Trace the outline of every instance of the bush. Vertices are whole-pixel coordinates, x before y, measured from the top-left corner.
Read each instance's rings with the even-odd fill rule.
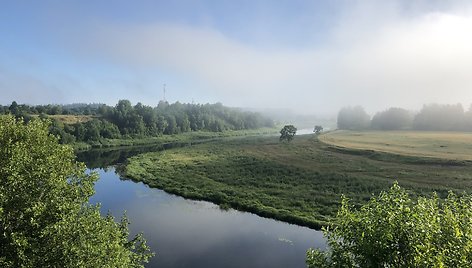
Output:
[[[280,131],[281,136],[280,136],[279,140],[282,141],[287,140],[285,141],[290,142],[294,137],[296,133],[297,129],[297,128],[292,125],[285,125]]]
[[[309,267],[472,267],[472,198],[469,194],[459,197],[450,193],[446,200],[440,200],[436,195],[431,198],[420,197],[417,201],[413,201],[405,190],[400,187],[395,183],[388,192],[383,192],[377,197],[373,197],[368,203],[357,210],[350,206],[346,198],[342,197],[342,205],[337,215],[334,229],[326,228],[324,232],[329,248],[326,252],[315,249],[308,250],[306,260]]]

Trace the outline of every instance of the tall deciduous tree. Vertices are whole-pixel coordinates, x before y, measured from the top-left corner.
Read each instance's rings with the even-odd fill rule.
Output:
[[[97,174],[86,174],[84,164],[76,162],[74,154],[70,147],[58,144],[57,138],[48,134],[48,124],[40,120],[32,120],[27,125],[11,116],[0,116],[0,267],[141,267],[152,255],[141,234],[129,241],[128,222],[125,217],[118,224],[112,216],[101,217],[98,206],[91,205],[87,202],[94,192],[93,185],[97,178]]]

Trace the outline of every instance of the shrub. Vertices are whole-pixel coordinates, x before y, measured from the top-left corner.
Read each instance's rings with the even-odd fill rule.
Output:
[[[309,267],[472,267],[472,199],[470,195],[457,196],[451,193],[445,200],[440,200],[436,195],[431,198],[420,197],[417,201],[413,201],[407,192],[395,183],[389,191],[381,193],[378,197],[374,197],[358,210],[354,209],[344,197],[333,228],[325,228],[324,233],[327,238],[328,250],[322,251],[315,249],[308,250],[306,261]]]

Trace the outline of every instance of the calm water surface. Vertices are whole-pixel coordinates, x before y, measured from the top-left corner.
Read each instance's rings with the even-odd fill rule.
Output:
[[[166,193],[162,190],[150,188],[143,184],[121,179],[115,172],[114,167],[107,168],[93,169],[100,174],[100,178],[95,187],[96,193],[91,199],[91,203],[100,203],[103,214],[109,211],[119,219],[125,210],[131,222],[130,233],[143,232],[150,246],[157,254],[146,267],[301,267],[306,267],[304,262],[306,250],[311,247],[324,247],[324,240],[321,232],[298,226],[274,220],[263,218],[253,214],[231,210],[225,211],[220,209],[217,205],[207,202],[190,200]]]

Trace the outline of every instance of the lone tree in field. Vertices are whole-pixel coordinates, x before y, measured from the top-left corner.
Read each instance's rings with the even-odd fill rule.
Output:
[[[152,255],[141,233],[129,241],[128,222],[125,216],[119,223],[110,215],[104,217],[100,216],[99,206],[88,204],[89,198],[94,194],[94,184],[97,179],[96,173],[88,174],[84,164],[76,162],[74,153],[71,147],[60,145],[57,138],[48,133],[48,124],[39,119],[35,119],[26,124],[21,120],[17,120],[12,116],[0,116],[0,267],[142,267]]]
[[[451,193],[445,200],[441,200],[435,195],[431,198],[420,197],[417,201],[413,201],[405,190],[400,187],[395,183],[388,192],[382,192],[378,197],[374,197],[365,205],[358,210],[354,209],[344,197],[333,229],[326,228],[324,232],[329,247],[328,251],[308,249],[306,262],[310,268],[319,267],[472,267],[472,195],[466,195],[459,197]]]
[[[323,131],[323,127],[321,125],[317,125],[314,127],[314,131],[312,131],[316,134],[318,134],[322,132]]]
[[[297,129],[297,128],[292,125],[286,125],[281,129],[280,134],[281,134],[280,138],[280,141],[284,141],[285,140],[288,142],[290,142],[294,137],[296,133]]]

